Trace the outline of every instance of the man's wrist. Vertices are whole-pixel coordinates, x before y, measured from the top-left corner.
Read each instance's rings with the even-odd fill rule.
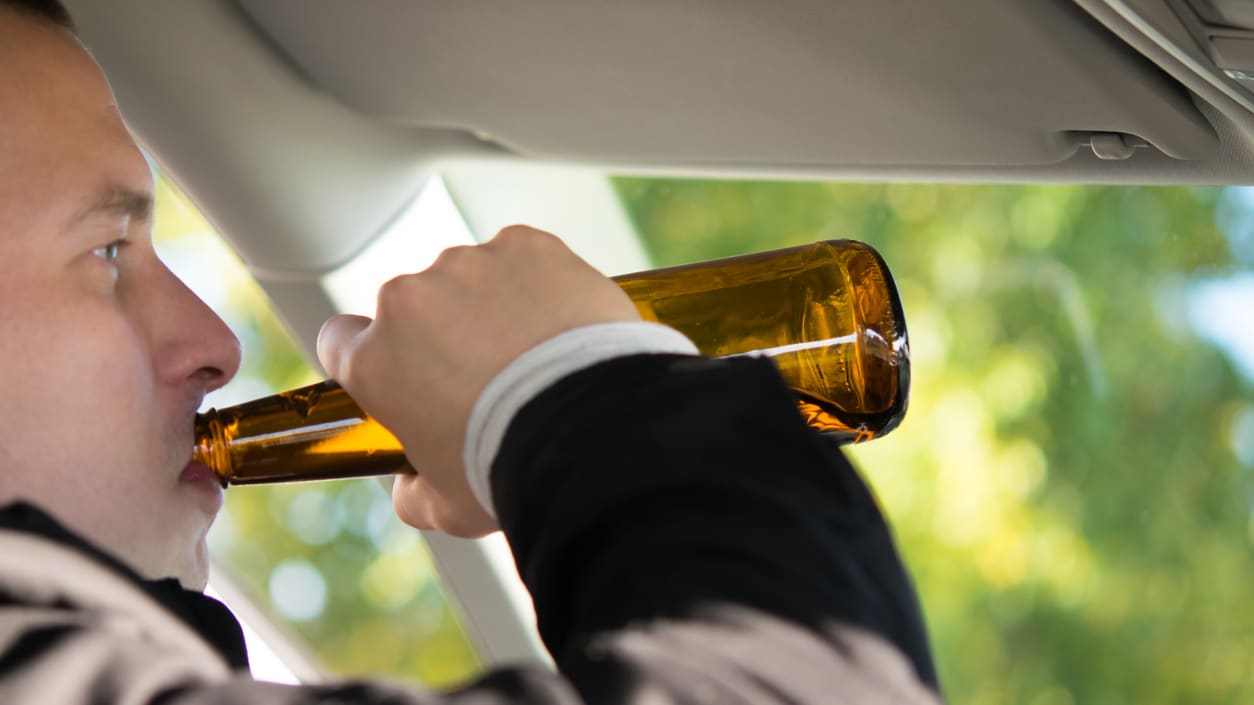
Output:
[[[490,482],[491,468],[507,429],[517,413],[537,395],[561,379],[581,370],[611,359],[638,354],[698,354],[696,346],[678,331],[660,324],[642,321],[620,321],[584,326],[566,331],[541,343],[522,354],[494,377],[480,394],[468,419],[463,449],[463,459],[469,485],[476,498],[486,511],[495,517]]]

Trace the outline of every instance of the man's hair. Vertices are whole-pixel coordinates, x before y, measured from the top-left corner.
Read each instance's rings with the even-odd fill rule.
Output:
[[[74,26],[71,16],[60,0],[0,0],[0,8],[8,8],[28,17],[53,24],[74,31]]]

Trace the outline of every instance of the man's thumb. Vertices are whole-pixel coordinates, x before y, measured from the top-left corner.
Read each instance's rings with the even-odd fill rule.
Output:
[[[339,380],[343,371],[342,366],[346,360],[346,354],[356,339],[371,323],[373,319],[355,315],[341,314],[329,318],[322,326],[316,342],[317,356],[330,377]]]

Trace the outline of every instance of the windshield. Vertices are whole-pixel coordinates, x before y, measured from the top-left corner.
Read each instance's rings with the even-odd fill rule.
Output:
[[[921,594],[945,691],[951,702],[1042,705],[1248,701],[1254,697],[1254,615],[1248,607],[1254,578],[1254,199],[1246,189],[1058,186],[881,185],[632,178],[610,180],[653,267],[839,238],[863,239],[881,252],[897,279],[910,331],[914,387],[909,411],[898,431],[849,451],[883,502]],[[233,490],[214,542],[215,556],[261,603],[269,605],[331,670],[347,674],[386,672],[442,685],[464,679],[481,668],[419,538],[394,522],[384,493],[369,481]],[[262,308],[263,296],[233,294],[251,366],[236,383],[241,399],[302,382],[311,374]]]

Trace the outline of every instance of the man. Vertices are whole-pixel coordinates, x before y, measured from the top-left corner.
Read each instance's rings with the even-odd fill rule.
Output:
[[[250,681],[237,624],[221,605],[201,595],[207,567],[204,537],[223,499],[214,479],[188,459],[193,416],[204,394],[228,382],[238,366],[238,341],[160,262],[149,241],[152,177],[117,113],[108,84],[75,38],[64,10],[51,0],[0,0],[0,353],[4,399],[0,410],[0,608],[0,703],[301,703],[936,702],[936,681],[913,593],[872,497],[842,456],[804,427],[771,364],[760,360],[706,361],[675,331],[640,321],[627,297],[548,234],[517,226],[486,245],[449,251],[427,272],[394,280],[380,294],[377,320],[340,316],[327,321],[319,340],[320,360],[368,411],[397,434],[419,473],[397,478],[395,510],[407,524],[470,537],[503,528],[535,599],[540,628],[561,673],[522,668],[498,671],[456,693],[438,696],[375,683],[290,687]]]

